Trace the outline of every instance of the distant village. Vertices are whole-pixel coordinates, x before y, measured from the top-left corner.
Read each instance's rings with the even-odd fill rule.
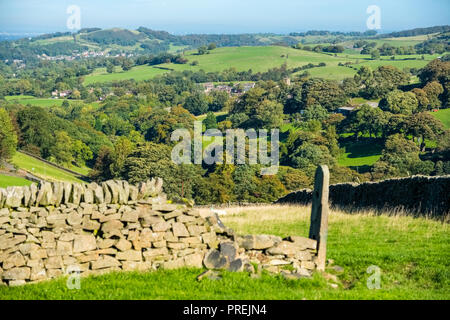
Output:
[[[125,54],[127,53],[124,53],[112,55],[105,51],[83,51],[85,52],[78,53],[74,52],[71,56],[67,55],[49,56],[45,54],[37,55],[38,58],[42,60],[54,61],[63,60],[71,61],[74,60],[90,58],[97,57],[131,57],[135,55],[131,53]]]

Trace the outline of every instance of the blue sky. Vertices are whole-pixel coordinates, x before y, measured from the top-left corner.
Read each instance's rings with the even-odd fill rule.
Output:
[[[449,24],[450,0],[311,0],[307,1],[299,0],[128,0],[124,1],[114,0],[0,0],[0,32],[18,33],[25,32],[41,33],[59,31],[69,31],[66,24],[69,14],[65,13],[69,5],[78,5],[81,10],[81,27],[99,27],[103,28],[118,27],[135,29],[140,26],[167,31],[178,34],[193,33],[247,33],[263,32],[286,33],[296,31],[318,30],[363,31],[367,30],[366,23],[368,16],[366,10],[369,5],[378,5],[381,10],[381,32],[386,32],[421,27]]]

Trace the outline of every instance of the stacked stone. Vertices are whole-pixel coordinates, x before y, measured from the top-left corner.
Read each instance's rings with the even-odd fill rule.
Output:
[[[277,236],[269,235],[248,235],[244,236],[234,236],[232,241],[222,240],[219,245],[219,249],[212,249],[206,254],[204,263],[207,268],[214,269],[227,269],[230,271],[244,271],[255,272],[253,265],[256,265],[259,271],[264,270],[273,273],[283,273],[294,278],[309,277],[316,268],[316,250],[317,242],[311,239],[298,236],[291,236],[284,239]]]
[[[352,183],[344,183],[331,185],[329,189],[330,202],[334,206],[350,212],[365,209],[378,210],[379,212],[400,209],[416,214],[430,215],[436,217],[446,217],[450,212],[450,198],[447,191],[450,190],[450,175],[444,176],[429,177],[427,176],[415,176],[404,178],[397,178],[374,182],[365,182],[360,184]],[[289,194],[279,199],[276,203],[292,203],[307,204],[312,201],[312,190],[308,189],[303,189]]]
[[[11,212],[7,209],[2,209],[1,216],[9,219],[8,223],[3,223],[0,230],[0,272],[2,279],[10,285],[22,284],[29,281],[35,281],[62,276],[67,269],[78,270],[85,275],[117,270],[147,270],[160,268],[173,268],[187,266],[202,267],[203,253],[209,246],[215,245],[216,241],[215,233],[208,230],[205,220],[198,215],[198,211],[187,209],[184,205],[162,204],[149,204],[139,203],[130,205],[106,204],[100,205],[83,203],[78,207],[61,205],[58,209],[44,208],[34,208],[28,211],[17,211]]]
[[[162,192],[162,179],[153,179],[135,186],[130,185],[124,181],[106,181],[99,185],[94,183],[88,185],[57,183],[43,183],[38,187],[13,187],[2,190],[2,208],[0,214],[0,284],[15,285],[55,278],[76,271],[82,275],[99,274],[112,271],[149,270],[189,267],[216,269],[227,269],[233,271],[254,271],[253,262],[272,272],[280,272],[290,265],[290,270],[302,275],[309,275],[308,271],[314,268],[313,255],[316,244],[314,240],[296,237],[283,240],[274,236],[236,236],[233,231],[223,225],[217,215],[201,216],[199,211],[182,204],[169,204]]]
[[[29,186],[16,186],[4,188],[0,188],[0,208],[11,208],[28,207],[69,205],[79,205],[80,203],[95,204],[111,203],[114,204],[126,204],[162,194],[162,179],[158,178],[142,182],[138,186],[129,185],[127,181],[111,180],[99,184],[95,183],[86,184],[63,182],[41,182],[38,186],[34,183]]]

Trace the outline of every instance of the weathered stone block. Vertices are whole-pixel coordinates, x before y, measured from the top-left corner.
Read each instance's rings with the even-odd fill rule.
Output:
[[[63,260],[62,262],[62,257],[58,256],[53,256],[55,257],[50,257],[44,262],[46,270],[47,269],[60,269],[64,267]]]
[[[95,237],[92,235],[75,235],[74,240],[73,252],[76,253],[88,251],[95,250],[97,246]]]
[[[132,250],[128,250],[123,252],[119,252],[116,254],[116,258],[119,260],[123,260],[140,261],[142,260],[142,254],[140,251]]]
[[[103,256],[102,258],[92,262],[91,264],[91,268],[94,270],[103,269],[105,268],[118,267],[121,265],[119,261],[116,259],[110,256]]]
[[[85,215],[83,218],[82,228],[85,230],[91,230],[89,231],[99,230],[101,226],[102,225],[98,222],[89,218],[89,216]]]
[[[120,220],[124,222],[138,222],[138,213],[139,212],[135,211],[124,212]]]
[[[184,263],[186,267],[189,267],[202,268],[203,265],[202,264],[204,255],[201,253],[195,253],[193,254],[192,254],[184,256]]]
[[[57,241],[56,251],[57,255],[65,256],[66,255],[72,255],[73,251],[72,249],[73,245],[72,242],[61,241]]]
[[[227,268],[229,263],[226,257],[221,254],[218,250],[213,249],[209,251],[208,251],[205,256],[203,262],[206,268],[211,269],[220,269]]]
[[[244,248],[247,250],[261,250],[266,249],[272,247],[278,243],[281,242],[281,238],[279,237],[274,236],[270,235],[246,235],[248,236],[240,237],[237,239],[239,246]]]
[[[14,268],[4,271],[2,277],[6,280],[26,280],[30,279],[31,272],[31,268],[27,267],[22,267],[18,268]]]
[[[124,227],[122,222],[118,220],[110,220],[112,221],[108,221],[102,224],[101,229],[103,232],[108,233],[112,232],[113,231],[118,231],[122,229]]]
[[[174,204],[153,204],[152,207],[153,210],[163,212],[161,213],[166,213],[174,211],[178,208],[178,206]]]
[[[317,241],[309,238],[298,236],[291,236],[286,239],[294,243],[297,247],[307,249],[311,249],[315,250],[317,247]]]
[[[132,245],[133,244],[129,241],[124,239],[120,239],[115,245],[115,247],[121,251],[126,251],[131,249]]]
[[[163,232],[171,228],[171,224],[167,222],[160,222],[152,225],[152,230],[155,232]]]
[[[7,257],[3,262],[2,268],[5,270],[12,269],[10,268],[25,266],[26,264],[25,258],[23,256],[20,252],[15,252],[8,256]]]
[[[183,223],[181,223],[177,222],[172,225],[172,230],[175,237],[189,237],[190,235],[187,229]]]

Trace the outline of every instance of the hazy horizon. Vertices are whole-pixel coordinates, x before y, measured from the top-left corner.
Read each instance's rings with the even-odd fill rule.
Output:
[[[164,30],[174,34],[200,33],[204,34],[219,33],[223,34],[266,33],[286,34],[290,32],[302,32],[310,30],[348,31],[358,31],[362,32],[367,30],[366,21],[370,15],[366,11],[370,5],[377,5],[381,11],[381,29],[376,30],[380,33],[449,24],[450,1],[444,0],[437,0],[426,2],[415,0],[382,1],[366,0],[325,0],[312,3],[300,0],[280,0],[275,3],[269,0],[249,0],[245,1],[231,0],[224,1],[212,0],[196,0],[192,1],[176,0],[131,0],[127,1],[99,0],[94,3],[87,0],[24,0],[20,1],[0,1],[0,34],[35,34],[74,31],[67,28],[66,22],[69,16],[66,9],[71,5],[77,5],[81,11],[81,28],[94,27],[105,29],[114,27],[132,29],[142,26],[157,30]]]

